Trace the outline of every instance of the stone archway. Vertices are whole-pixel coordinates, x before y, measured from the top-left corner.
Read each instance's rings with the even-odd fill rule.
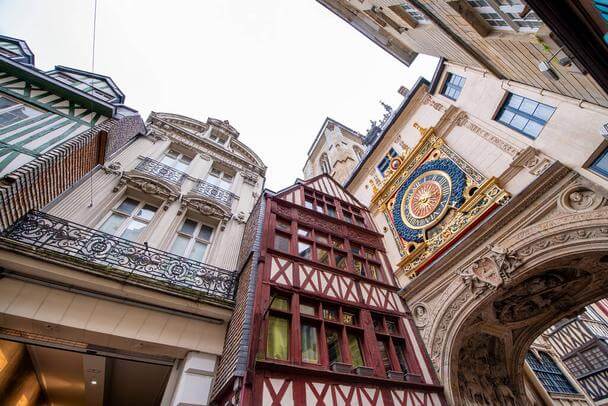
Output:
[[[500,405],[525,405],[524,381],[522,372],[525,354],[536,337],[562,318],[574,315],[585,306],[608,295],[608,207],[596,210],[565,215],[538,222],[515,233],[501,241],[501,246],[490,246],[475,260],[457,271],[452,287],[446,291],[444,303],[434,322],[427,341],[433,362],[445,387],[447,396],[451,404]]]

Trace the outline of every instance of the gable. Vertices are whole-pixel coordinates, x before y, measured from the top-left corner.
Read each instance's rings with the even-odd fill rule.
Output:
[[[348,192],[336,181],[330,176],[326,174],[323,174],[304,181],[300,180],[293,185],[277,193],[277,197],[295,204],[302,205],[302,198],[299,186],[302,185],[317,191],[331,196],[337,199],[362,209],[366,209],[367,208]]]
[[[55,70],[48,72],[48,75],[66,84],[110,103],[123,103],[125,98],[124,95],[112,80],[108,77],[93,73],[78,70],[61,66],[56,66]]]

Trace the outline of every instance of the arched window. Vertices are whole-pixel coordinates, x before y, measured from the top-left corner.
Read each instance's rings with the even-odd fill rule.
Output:
[[[353,146],[353,149],[359,161],[363,158],[364,152],[361,148],[357,146]]]
[[[323,173],[327,173],[328,175],[331,171],[331,169],[327,155],[327,154],[324,153],[321,157],[320,160],[320,166]]]

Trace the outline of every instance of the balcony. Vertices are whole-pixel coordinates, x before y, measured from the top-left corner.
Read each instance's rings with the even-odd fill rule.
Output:
[[[159,178],[169,183],[180,186],[187,176],[185,173],[175,169],[160,162],[147,157],[142,159],[134,169],[140,172],[154,177]]]
[[[227,305],[233,305],[236,282],[236,273],[136,243],[41,212],[32,211],[21,218],[0,236],[0,241],[14,251],[73,267],[111,278],[125,281],[129,283],[153,288],[203,302],[221,303]]]
[[[192,191],[192,192],[204,197],[212,200],[216,202],[229,209],[231,208],[233,199],[234,199],[235,195],[227,190],[202,180],[199,180],[196,184]]]

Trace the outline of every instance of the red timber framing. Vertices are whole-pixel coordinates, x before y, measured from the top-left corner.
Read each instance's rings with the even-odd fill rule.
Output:
[[[255,293],[251,331],[248,349],[248,366],[238,403],[244,405],[444,405],[443,393],[408,309],[397,294],[398,290],[382,241],[382,236],[374,227],[368,211],[327,174],[307,181],[301,181],[277,194],[267,193],[262,197],[266,200]]]

